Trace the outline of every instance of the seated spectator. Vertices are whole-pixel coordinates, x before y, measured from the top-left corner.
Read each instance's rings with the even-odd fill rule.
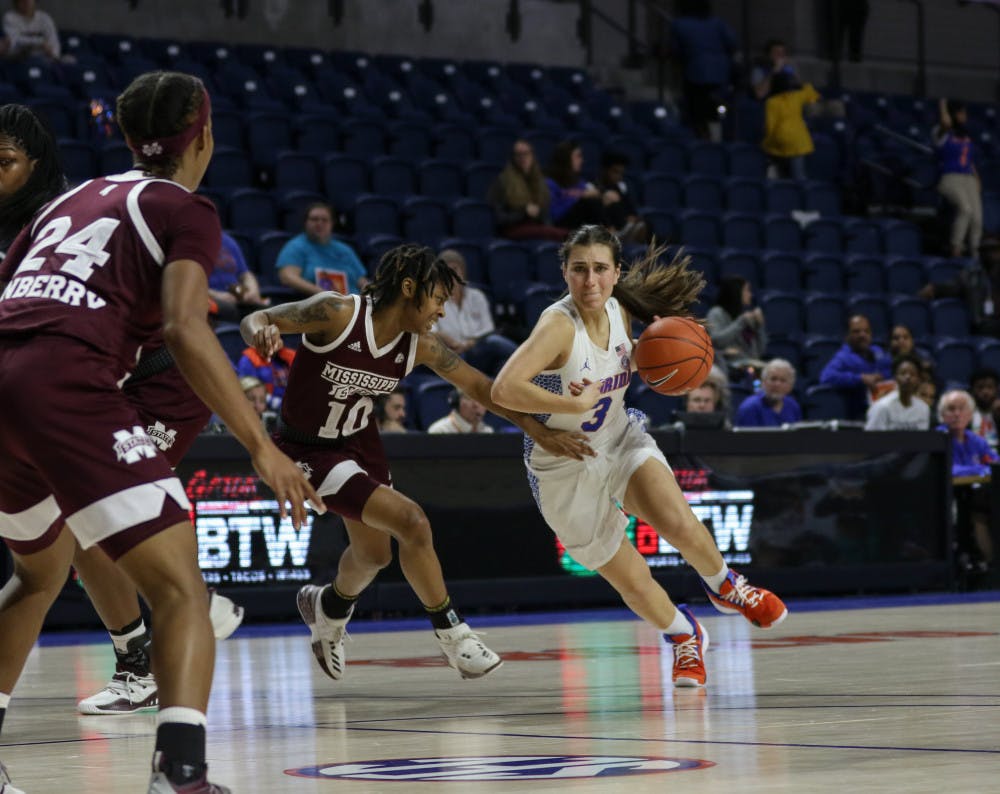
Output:
[[[938,428],[949,433],[952,440],[952,478],[978,478],[990,475],[990,464],[1000,461],[998,455],[983,438],[967,430],[972,418],[975,403],[969,392],[954,390],[945,393],[940,400],[939,417],[942,423]],[[960,563],[966,568],[975,567],[985,570],[993,558],[992,539],[990,533],[990,506],[988,489],[980,487],[980,483],[964,483],[956,486],[955,493],[959,516],[956,529]]]
[[[491,375],[495,375],[518,346],[515,342],[496,332],[488,299],[482,291],[464,283],[467,275],[466,263],[461,253],[452,249],[445,249],[439,255],[459,277],[445,306],[445,315],[437,322],[436,331],[444,343],[471,365]]]
[[[716,304],[707,312],[706,327],[718,356],[717,363],[725,363],[731,378],[739,371],[745,374],[748,367],[759,373],[763,366],[763,356],[768,340],[763,312],[759,307],[753,308],[753,296],[750,284],[741,276],[728,276],[721,279]]]
[[[893,361],[901,356],[913,356],[919,361],[921,370],[921,378],[933,377],[934,364],[917,351],[911,329],[905,325],[895,325],[891,331],[888,352]]]
[[[930,428],[930,408],[925,402],[917,397],[917,391],[922,379],[920,359],[912,353],[898,356],[893,361],[893,376],[897,388],[877,400],[868,408],[865,430],[926,430]]]
[[[604,194],[610,193],[619,197],[619,202],[610,206],[609,215],[613,215],[613,227],[623,243],[649,243],[649,231],[646,224],[639,215],[637,207],[632,197],[630,186],[626,179],[625,170],[629,163],[628,158],[622,153],[610,150],[603,153],[601,163],[601,170],[598,177],[597,187]]]
[[[514,144],[510,160],[490,187],[487,198],[494,210],[500,235],[509,239],[537,239],[561,242],[566,238],[568,230],[551,225],[550,210],[551,197],[544,177],[535,157],[531,144],[523,140],[517,140]]]
[[[986,440],[994,450],[998,447],[998,423],[1000,423],[1000,398],[998,398],[998,385],[1000,385],[1000,374],[990,368],[981,368],[974,371],[970,377],[970,391],[975,402],[975,407],[970,427],[973,432]]]
[[[712,380],[708,380],[699,387],[688,392],[685,397],[685,411],[692,413],[709,413],[722,411],[721,398],[716,384]]]
[[[248,347],[244,351],[236,366],[237,373],[240,378],[255,377],[265,386],[268,396],[268,409],[279,412],[287,383],[289,371],[296,352],[288,347],[283,347],[273,355],[270,361],[265,360],[259,355],[254,347]]]
[[[738,408],[735,424],[738,427],[777,427],[802,421],[802,411],[794,397],[790,396],[795,384],[796,372],[791,363],[783,359],[775,358],[765,365],[761,374],[761,392],[745,399]]]
[[[917,389],[916,396],[927,404],[931,411],[931,416],[935,415],[937,399],[937,386],[933,379],[927,377],[923,377],[920,382]]]
[[[399,386],[387,395],[383,395],[376,399],[375,406],[375,417],[378,428],[381,433],[405,433],[409,431],[404,423],[406,419],[406,393],[404,387]]]
[[[359,294],[369,280],[366,270],[354,251],[344,243],[333,239],[334,223],[334,211],[330,205],[322,202],[316,202],[308,207],[305,217],[304,232],[290,239],[280,250],[275,264],[281,284],[296,290],[306,296],[325,291]]]
[[[244,314],[270,304],[270,300],[261,296],[258,283],[254,274],[248,269],[239,243],[223,231],[220,254],[209,277],[209,292],[213,305],[213,314],[217,319],[229,322],[238,322]]]
[[[938,190],[951,206],[955,214],[951,226],[948,252],[951,257],[960,257],[968,244],[968,256],[975,257],[978,253],[983,231],[983,216],[980,179],[974,164],[973,140],[966,127],[967,112],[963,102],[941,98],[939,105],[939,123],[931,133],[936,150],[940,175]]]
[[[582,225],[593,224],[614,227],[616,217],[621,221],[621,196],[614,190],[601,191],[593,184],[585,180],[582,175],[583,159],[582,149],[576,140],[568,139],[557,144],[554,148],[546,175],[546,181],[551,197],[551,216],[555,225],[572,230]]]
[[[253,405],[255,411],[268,431],[273,433],[277,428],[277,414],[269,409],[267,388],[259,379],[253,376],[240,377],[240,385],[249,402]]]
[[[35,0],[13,0],[13,9],[6,12],[3,17],[3,29],[4,37],[0,45],[0,55],[13,59],[38,58],[54,61],[60,60],[61,46],[57,29],[52,17],[44,11],[38,10]]]
[[[816,101],[821,97],[811,84],[802,84],[794,74],[783,71],[771,77],[771,93],[765,102],[765,132],[761,146],[765,153],[770,156],[780,178],[806,180],[805,156],[814,151],[814,145],[803,115],[803,107]]]
[[[427,432],[437,434],[482,433],[493,433],[494,429],[483,421],[487,409],[471,397],[456,389],[450,393],[448,400],[452,410],[445,416],[437,420],[428,427]]]
[[[891,360],[882,348],[873,344],[870,321],[864,315],[854,315],[849,320],[845,344],[837,351],[821,372],[820,383],[837,387],[845,397],[848,414],[845,419],[864,420],[871,397],[878,392],[879,384],[891,378]]]

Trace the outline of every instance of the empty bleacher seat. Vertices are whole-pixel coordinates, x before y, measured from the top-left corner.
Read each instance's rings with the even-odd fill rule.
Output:
[[[228,227],[239,230],[248,230],[275,229],[279,227],[278,205],[275,196],[271,192],[250,188],[237,188],[229,195],[228,204]]]
[[[818,381],[822,371],[835,354],[844,345],[842,335],[832,335],[808,336],[802,340],[801,373],[807,383]]]
[[[895,296],[890,301],[890,309],[892,326],[901,325],[908,327],[916,341],[924,340],[931,332],[930,308],[927,302],[921,298],[910,296]]]
[[[681,182],[676,178],[666,173],[660,172],[647,172],[640,178],[640,191],[643,204],[650,207],[665,210],[679,209],[683,206]]]
[[[722,242],[724,246],[749,250],[756,250],[762,247],[764,238],[763,231],[763,226],[759,215],[755,214],[738,212],[730,212],[724,214],[722,218]]]
[[[217,147],[214,152],[204,178],[205,185],[215,189],[249,187],[254,183],[250,161],[242,150]]]
[[[278,154],[275,162],[274,187],[278,190],[300,190],[316,192],[320,192],[322,188],[322,174],[317,157],[311,154],[286,151]]]
[[[683,244],[707,247],[716,247],[720,245],[722,240],[720,220],[718,213],[705,212],[696,210],[685,210],[680,213],[680,239]]]
[[[418,167],[418,186],[420,195],[439,198],[454,199],[464,194],[464,179],[461,165],[451,161],[438,159],[430,159],[420,163]]]
[[[719,258],[718,269],[720,278],[735,276],[742,278],[750,284],[753,289],[757,289],[761,284],[760,261],[755,251],[731,250],[724,250]]]
[[[963,337],[969,335],[971,322],[968,306],[959,298],[943,298],[931,301],[931,324],[934,335],[942,336]]]
[[[804,245],[807,251],[829,253],[839,253],[843,251],[843,237],[841,224],[839,220],[835,219],[820,218],[809,223],[805,228],[803,233]]]
[[[765,217],[765,247],[769,249],[788,251],[801,251],[802,243],[801,231],[798,223],[790,217],[783,215],[770,215]]]
[[[888,257],[885,261],[886,288],[890,293],[912,295],[918,292],[927,281],[922,260],[917,259]]]
[[[857,294],[847,297],[847,316],[862,315],[867,317],[870,323],[874,339],[884,339],[888,337],[891,326],[889,308],[883,296],[874,294]]]
[[[803,269],[805,289],[836,293],[842,292],[845,285],[843,261],[838,256],[824,253],[808,255],[805,259]]]
[[[970,339],[941,339],[933,346],[933,351],[936,362],[935,375],[941,381],[960,384],[962,388],[966,388],[971,374],[976,367],[978,356],[974,345]]]
[[[511,303],[520,301],[534,278],[534,257],[530,249],[524,244],[508,241],[495,241],[487,247],[487,268],[488,280],[495,298],[498,302]]]
[[[725,204],[722,184],[719,179],[695,174],[687,177],[684,181],[683,194],[683,206],[689,209],[713,212],[720,212]]]
[[[794,291],[802,288],[803,278],[803,263],[800,255],[792,252],[774,251],[766,251],[761,258],[761,270],[764,287],[770,290]]]
[[[764,313],[769,334],[791,336],[796,337],[801,335],[804,325],[804,312],[802,299],[799,294],[788,292],[771,292],[761,295],[759,303]]]
[[[351,205],[359,195],[366,193],[371,190],[368,162],[357,156],[341,153],[332,153],[323,158],[323,182],[326,193],[338,208],[343,208]]]
[[[845,262],[845,270],[846,288],[850,292],[882,293],[886,288],[886,269],[881,259],[864,255],[854,255]]]
[[[399,234],[400,228],[399,208],[397,202],[392,197],[371,194],[358,196],[355,200],[353,209],[354,229],[356,237],[363,240],[378,234]]]
[[[408,160],[403,158],[391,156],[382,156],[372,159],[370,176],[372,190],[374,194],[390,196],[400,199],[417,193],[417,182],[415,166]]]
[[[484,284],[487,279],[484,253],[481,241],[455,237],[450,237],[439,241],[440,249],[455,249],[464,257],[466,264],[467,281],[476,284]]]
[[[480,240],[493,237],[495,229],[495,219],[492,207],[484,201],[464,198],[454,202],[451,207],[451,223],[453,236],[462,237]]]
[[[729,179],[725,186],[726,206],[731,211],[763,213],[766,204],[764,183],[759,180],[743,178]]]
[[[844,319],[845,308],[843,299],[839,296],[819,293],[805,295],[804,303],[804,314],[805,324],[804,329],[807,334],[814,334],[832,336],[842,332],[845,324]]]
[[[804,199],[801,186],[796,180],[772,180],[766,183],[766,211],[773,213],[789,213],[793,211],[802,209],[804,205]]]
[[[413,394],[413,406],[414,420],[419,430],[425,430],[435,421],[447,415],[451,410],[448,401],[449,396],[454,389],[451,383],[435,377],[419,384]]]
[[[473,162],[466,165],[463,170],[464,188],[463,195],[477,199],[486,199],[489,190],[501,171],[501,167],[491,162]]]
[[[430,197],[418,196],[409,196],[403,203],[402,209],[403,221],[403,237],[435,248],[441,239],[446,238],[449,232],[449,218],[447,205],[440,200]]]
[[[814,421],[821,421],[839,419],[845,419],[848,415],[848,408],[844,397],[839,389],[824,385],[814,385],[807,388],[805,394],[803,407],[804,419]]]

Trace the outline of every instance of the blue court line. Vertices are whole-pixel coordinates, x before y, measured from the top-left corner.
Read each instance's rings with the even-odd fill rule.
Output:
[[[798,613],[926,606],[959,605],[1000,602],[1000,591],[979,591],[968,593],[931,593],[896,595],[848,596],[835,598],[793,599],[786,602],[790,613]],[[501,615],[466,615],[475,629],[515,626],[528,626],[558,623],[582,623],[611,621],[640,620],[627,608],[524,613]],[[422,617],[385,620],[351,620],[350,633],[355,634],[389,632],[423,629],[427,627],[427,619]],[[240,627],[233,636],[237,638],[253,638],[298,635],[305,634],[305,628],[298,620],[285,623],[246,625]],[[43,634],[38,641],[41,646],[46,647],[107,643],[107,633],[98,631],[80,632],[54,632]],[[697,605],[692,609],[697,616],[714,616],[719,614],[711,605]]]

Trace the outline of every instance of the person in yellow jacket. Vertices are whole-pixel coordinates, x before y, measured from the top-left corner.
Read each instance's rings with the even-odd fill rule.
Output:
[[[820,99],[820,95],[811,84],[802,84],[792,71],[782,71],[772,76],[771,93],[765,102],[765,132],[761,147],[773,161],[780,177],[805,180],[805,156],[814,151],[814,145],[803,116],[803,107]]]

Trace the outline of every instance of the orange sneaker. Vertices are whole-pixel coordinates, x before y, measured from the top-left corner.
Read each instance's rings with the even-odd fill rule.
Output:
[[[703,687],[706,680],[706,671],[704,661],[704,654],[710,645],[707,631],[700,625],[686,605],[677,605],[678,611],[685,615],[695,630],[695,634],[664,635],[667,641],[672,644],[674,655],[673,673],[672,678],[675,687]]]
[[[770,591],[750,585],[744,577],[731,569],[719,593],[715,593],[703,582],[706,591],[712,603],[722,613],[740,613],[755,626],[766,629],[781,623],[787,615],[787,609],[782,601]]]

